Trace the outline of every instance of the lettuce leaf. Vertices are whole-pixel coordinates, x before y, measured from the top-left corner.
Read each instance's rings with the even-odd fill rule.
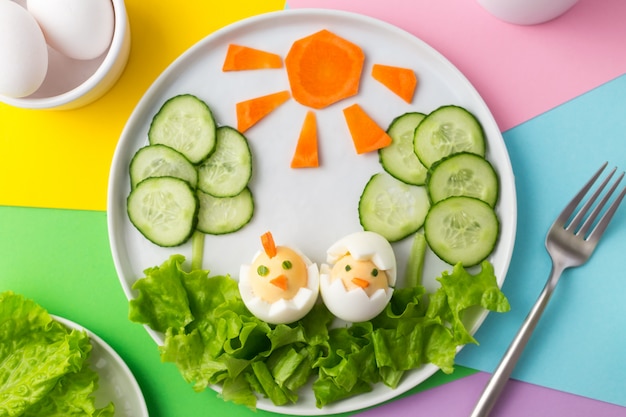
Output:
[[[442,317],[451,324],[453,337],[457,344],[477,343],[475,339],[469,334],[462,320],[463,312],[472,307],[479,306],[495,312],[506,312],[510,310],[510,306],[508,300],[498,287],[492,263],[485,261],[480,264],[481,270],[473,275],[459,264],[455,265],[451,273],[444,271],[437,280],[442,284],[432,298],[435,302],[431,304],[427,315],[434,317],[438,316]]]
[[[197,392],[215,384],[221,384],[223,399],[255,409],[258,396],[269,398],[277,406],[298,401],[298,393],[311,379],[317,407],[373,390],[373,384],[383,383],[393,388],[397,386],[406,372],[432,362],[447,373],[452,372],[458,345],[476,342],[462,323],[466,309],[478,307],[500,312],[509,311],[508,301],[498,288],[491,263],[484,262],[479,273],[471,274],[458,264],[451,273],[445,272],[438,279],[442,286],[432,294],[427,294],[421,285],[396,289],[391,301],[382,313],[370,321],[335,327],[333,314],[320,302],[300,321],[287,325],[271,325],[260,320],[249,312],[241,300],[236,281],[227,276],[209,276],[209,272],[197,270],[187,274],[182,268],[184,257],[175,254],[161,266],[145,270],[147,276],[137,281],[134,287],[140,290],[140,296],[130,302],[130,319],[157,329],[165,329],[165,343],[160,348],[162,360],[175,363],[184,378]]]
[[[184,256],[176,255],[159,267],[150,268],[144,271],[145,278],[136,282],[132,288],[138,291],[138,297],[130,301],[131,305],[130,316],[131,320],[148,324],[152,329],[162,332],[166,332],[168,328],[182,328],[193,320],[189,305],[189,301],[181,281],[183,272],[180,265],[184,262]]]
[[[112,416],[114,409],[113,403],[100,410],[95,408],[93,394],[97,387],[98,375],[88,367],[87,360],[92,349],[88,336],[84,331],[70,330],[50,316],[47,311],[33,301],[8,291],[0,294],[0,416]]]
[[[77,372],[69,377],[62,377],[51,392],[44,398],[26,410],[23,417],[39,417],[43,416],[52,417],[92,416],[109,417],[113,417],[114,413],[114,405],[110,403],[102,409],[96,409],[93,398],[90,396],[97,388],[98,374],[85,365]]]

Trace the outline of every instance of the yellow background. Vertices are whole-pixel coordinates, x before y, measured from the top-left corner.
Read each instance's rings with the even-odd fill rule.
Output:
[[[285,0],[232,0],[225,2],[209,0],[164,1],[127,0],[126,4],[131,34],[131,50],[127,67],[116,85],[99,100],[79,109],[62,111],[19,109],[0,103],[0,206],[15,206],[93,210],[105,210],[109,167],[118,139],[130,114],[145,91],[165,68],[184,51],[201,39],[220,28],[241,19],[285,8]]]

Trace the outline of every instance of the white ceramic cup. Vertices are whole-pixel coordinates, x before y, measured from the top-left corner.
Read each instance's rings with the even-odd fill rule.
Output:
[[[504,21],[515,24],[524,25],[532,25],[546,22],[560,16],[576,4],[579,0],[476,0],[480,5],[494,16]]]

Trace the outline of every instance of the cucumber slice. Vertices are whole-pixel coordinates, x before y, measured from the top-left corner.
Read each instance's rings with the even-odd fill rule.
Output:
[[[252,174],[252,159],[248,142],[244,135],[232,127],[222,126],[217,129],[215,152],[198,167],[198,188],[203,191],[216,197],[230,197],[238,195],[247,186]]]
[[[187,182],[181,179],[172,177],[155,177],[143,180],[132,190],[127,199],[127,211],[131,222],[148,240],[160,246],[167,247],[177,246],[186,242],[194,232],[197,220],[198,202],[194,191]]]
[[[205,159],[213,150],[215,146],[216,125],[211,111],[207,104],[195,96],[188,94],[173,97],[167,100],[153,118],[149,129],[148,136],[150,145],[164,144],[178,151],[195,164]]]
[[[149,177],[158,177],[169,176],[179,178],[188,182],[195,189],[197,182],[197,172],[195,166],[181,153],[168,146],[159,144],[146,146],[138,150],[131,160],[129,170],[131,182],[131,187],[135,188],[138,183]]]
[[[425,237],[429,246],[435,254],[445,262],[451,265],[455,265],[460,262],[465,268],[478,264],[489,256],[495,247],[499,232],[499,222],[493,208],[483,201],[473,197],[455,196],[440,201],[432,206],[429,211],[424,224]]]
[[[427,115],[416,112],[409,112],[395,118],[392,122],[387,130],[387,134],[393,139],[391,144],[379,150],[379,160],[384,169],[391,175],[407,184],[420,185],[424,185],[427,174],[427,170],[417,157],[413,148],[414,130]]]
[[[223,234],[232,233],[240,229],[250,222],[252,218],[254,210],[254,203],[251,191],[246,187],[241,193],[233,197],[215,197],[198,189],[199,208],[197,229],[203,233],[216,235]]]
[[[398,241],[414,233],[422,226],[429,209],[430,204],[425,186],[417,186],[406,184],[384,172],[374,174],[367,183],[361,196],[358,207],[360,223],[366,231],[377,232],[391,242]]]
[[[435,203],[451,196],[466,196],[479,198],[494,207],[498,199],[499,189],[498,177],[492,165],[484,158],[474,154],[463,152],[446,157],[436,163],[432,166],[427,179],[427,187],[431,201]]]
[[[485,142],[483,129],[476,117],[462,107],[451,105],[447,105],[439,108],[429,114],[419,125],[415,130],[414,143],[414,151],[423,165],[429,168],[437,161],[448,155],[460,152],[470,152],[481,156],[485,156]]]

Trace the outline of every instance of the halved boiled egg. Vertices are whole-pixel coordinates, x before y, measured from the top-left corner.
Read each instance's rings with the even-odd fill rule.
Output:
[[[263,249],[255,255],[251,264],[241,266],[239,280],[239,290],[244,303],[251,313],[260,319],[272,324],[289,323],[299,320],[309,312],[317,300],[319,289],[319,273],[317,265],[311,262],[309,258],[297,250],[289,247],[275,245],[271,233],[267,232],[261,238]]]
[[[323,300],[330,311],[339,318],[349,322],[360,322],[370,320],[384,310],[391,298],[396,280],[396,261],[394,252],[389,242],[382,236],[374,232],[364,231],[348,235],[338,241],[327,250],[327,264],[323,264],[320,269],[320,289]]]

